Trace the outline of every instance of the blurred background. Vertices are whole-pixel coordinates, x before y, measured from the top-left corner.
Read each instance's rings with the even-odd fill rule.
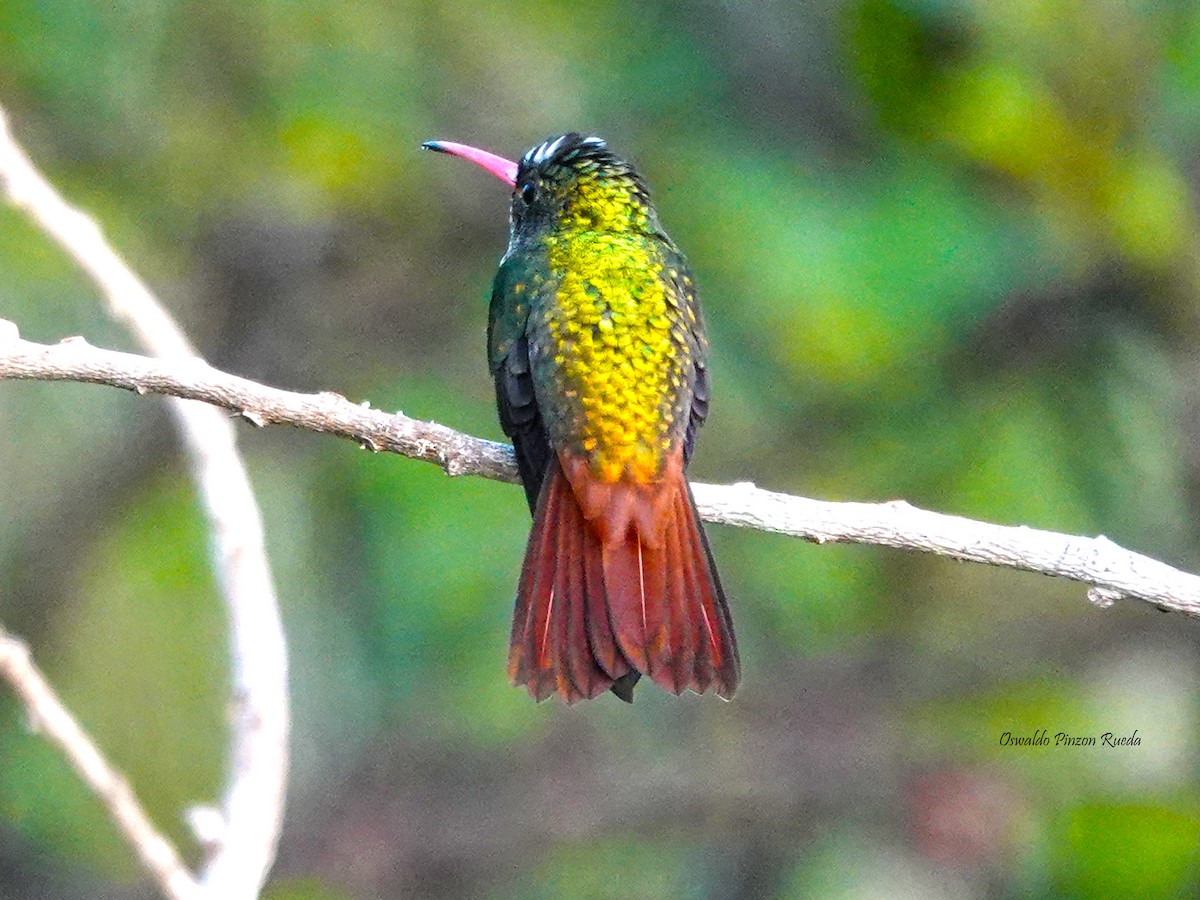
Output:
[[[507,192],[484,172],[417,150],[422,139],[455,138],[515,157],[547,136],[573,129],[602,134],[647,175],[666,227],[692,260],[710,327],[715,401],[691,471],[699,481],[744,481],[825,499],[890,500],[1011,524],[1097,535],[1195,572],[1200,566],[1200,4],[1167,0],[867,0],[548,3],[286,0],[6,0],[0,7],[0,97],[29,153],[70,199],[93,213],[215,366],[283,388],[330,391],[498,439],[483,345],[489,283],[506,240]],[[295,766],[280,857],[266,896],[302,900],[407,896],[454,898],[1192,896],[1199,890],[1198,623],[1130,601],[1100,611],[1077,584],[870,547],[816,546],[768,534],[710,528],[739,631],[745,680],[734,703],[643,688],[630,708],[609,695],[578,707],[534,703],[505,681],[509,616],[529,519],[520,491],[298,430],[239,430],[264,513],[292,651]],[[0,622],[19,635],[164,828],[195,858],[181,812],[217,795],[224,765],[225,630],[187,469],[160,401],[78,384],[0,383]],[[101,811],[0,690],[0,898],[143,898],[153,894]],[[132,348],[68,260],[10,208],[0,207],[0,312],[35,342],[81,334],[102,347]],[[1134,748],[1012,748],[1000,740],[1037,732],[1140,737]]]

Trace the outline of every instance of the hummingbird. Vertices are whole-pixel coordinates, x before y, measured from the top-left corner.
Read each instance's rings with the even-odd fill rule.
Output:
[[[569,132],[534,146],[517,162],[474,147],[448,141],[428,141],[422,147],[471,161],[511,187],[510,238],[493,283],[487,333],[488,356],[501,426],[514,445],[518,469],[533,519],[517,590],[508,661],[509,679],[539,702],[555,692],[569,704],[610,691],[629,703],[642,675],[672,693],[713,691],[731,699],[739,680],[740,666],[729,606],[684,472],[709,409],[708,344],[691,268],[663,229],[643,178],[598,137]]]

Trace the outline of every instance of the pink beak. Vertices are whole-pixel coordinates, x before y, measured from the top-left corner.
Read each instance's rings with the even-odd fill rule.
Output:
[[[423,148],[460,157],[478,165],[510,185],[515,186],[518,169],[518,164],[493,153],[466,145],[448,141],[428,141],[422,144]]]

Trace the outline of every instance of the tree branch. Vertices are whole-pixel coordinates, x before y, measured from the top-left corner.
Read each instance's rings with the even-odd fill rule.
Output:
[[[220,823],[203,836],[211,853],[200,880],[208,896],[228,898],[256,897],[273,862],[280,832],[287,776],[289,723],[286,649],[258,507],[235,444],[234,431],[224,416],[211,407],[173,399],[170,404],[189,456],[211,533],[214,569],[230,623],[232,690],[229,770],[220,814],[201,816],[203,821]],[[40,174],[11,135],[4,112],[0,108],[0,186],[12,204],[26,213],[75,260],[102,292],[112,315],[127,326],[150,355],[165,358],[187,358],[197,355],[186,337],[144,284],[109,245],[94,220],[69,205]]]
[[[59,748],[79,777],[101,801],[117,826],[134,848],[143,867],[150,873],[164,894],[174,900],[190,900],[199,896],[198,887],[171,844],[153,825],[137,801],[126,780],[108,764],[98,749],[64,706],[33,662],[24,644],[0,628],[0,676],[7,680],[25,709],[32,727]]]
[[[921,551],[963,560],[1067,578],[1089,586],[1088,598],[1102,607],[1126,597],[1200,617],[1200,578],[1145,556],[1128,551],[1103,537],[1079,537],[1025,527],[1008,527],[922,510],[899,500],[880,504],[818,501],[764,490],[746,482],[730,485],[693,484],[698,506],[705,521],[777,532],[819,543],[850,542]],[[198,400],[233,411],[253,425],[284,424],[348,438],[371,450],[383,450],[438,464],[450,475],[476,475],[506,482],[518,481],[511,447],[460,433],[447,427],[357,405],[334,393],[304,394],[276,389],[216,370],[200,359],[164,361],[95,348],[77,337],[52,346],[19,340],[14,324],[0,325],[0,378],[77,381],[109,385],[142,394],[161,393]]]

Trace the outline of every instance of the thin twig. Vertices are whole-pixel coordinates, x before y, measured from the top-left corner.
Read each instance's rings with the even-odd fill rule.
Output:
[[[172,845],[154,826],[136,799],[126,779],[111,767],[86,733],[67,710],[31,659],[26,645],[0,627],[0,676],[8,682],[25,710],[31,727],[60,749],[79,777],[102,802],[117,826],[135,850],[142,865],[152,876],[165,895],[176,900],[191,900],[200,896],[198,887]]]
[[[1089,599],[1104,607],[1125,596],[1200,617],[1200,578],[1125,549],[1103,537],[1088,538],[1023,527],[1008,527],[922,510],[900,501],[877,504],[820,501],[764,490],[746,482],[731,485],[693,484],[699,509],[706,521],[783,533],[819,543],[852,542],[921,551],[953,558],[1072,579],[1089,586]],[[332,393],[304,394],[276,389],[216,370],[200,359],[164,361],[99,349],[76,337],[52,346],[19,340],[15,326],[9,324],[7,342],[0,336],[0,377],[85,382],[109,385],[142,394],[161,393],[202,401],[233,411],[253,425],[284,424],[345,437],[373,450],[384,450],[439,464],[450,475],[475,475],[508,482],[518,480],[512,450],[508,446],[466,435],[441,425],[375,410]]]
[[[288,763],[288,707],[286,648],[259,513],[229,422],[214,408],[177,399],[170,403],[189,455],[212,535],[214,566],[230,622],[233,694],[229,770],[221,809],[222,833],[204,835],[212,853],[200,879],[209,896],[224,898],[256,897],[274,859],[282,818]],[[110,246],[94,221],[67,203],[40,174],[10,134],[4,112],[0,108],[0,185],[13,205],[24,211],[80,265],[102,292],[114,317],[126,324],[148,354],[166,359],[185,359],[197,355],[185,336],[139,278]]]

